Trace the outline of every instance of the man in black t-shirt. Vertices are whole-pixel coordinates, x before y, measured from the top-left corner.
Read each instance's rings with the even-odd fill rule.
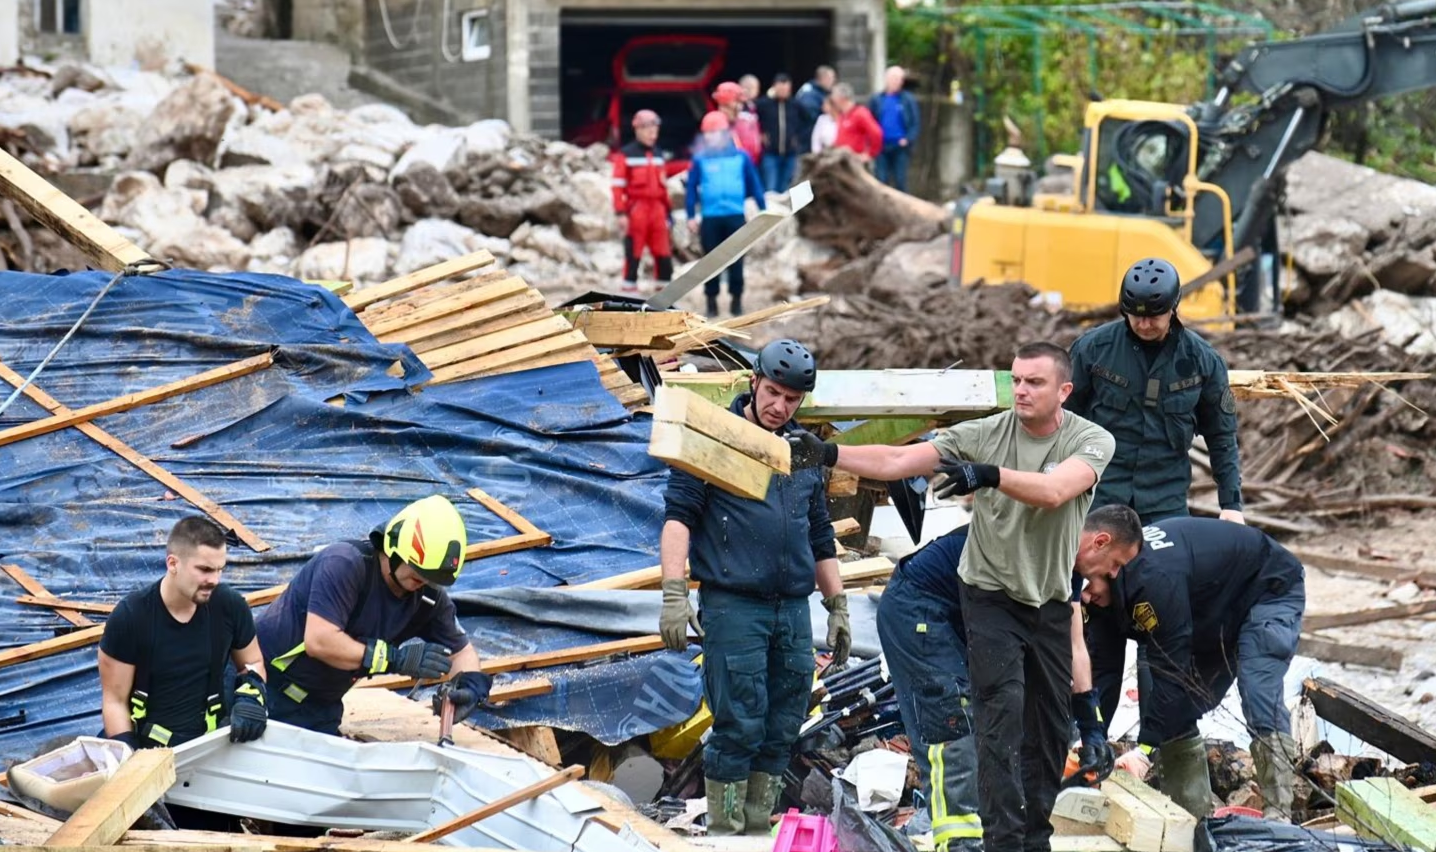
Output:
[[[175,747],[217,728],[223,709],[221,694],[226,658],[232,660],[238,672],[231,709],[231,741],[247,742],[259,738],[267,722],[265,670],[249,605],[239,593],[219,582],[227,557],[224,531],[207,518],[192,515],[179,521],[168,536],[165,577],[130,594],[118,605],[106,623],[98,654],[102,691],[102,713],[105,735],[136,748]]]

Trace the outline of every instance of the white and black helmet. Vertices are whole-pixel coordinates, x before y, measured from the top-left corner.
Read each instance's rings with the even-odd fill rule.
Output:
[[[782,339],[769,343],[760,350],[755,365],[755,370],[758,375],[772,380],[790,389],[805,392],[813,391],[816,379],[816,362],[810,351],[803,345],[792,339]]]

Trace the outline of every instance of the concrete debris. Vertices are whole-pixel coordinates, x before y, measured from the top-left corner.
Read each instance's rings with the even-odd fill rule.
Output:
[[[377,281],[386,278],[391,268],[390,245],[386,240],[371,237],[338,242],[328,242],[315,245],[303,252],[297,260],[297,276],[304,279]]]
[[[482,247],[475,244],[474,239],[479,235],[473,230],[446,219],[431,218],[418,221],[406,230],[400,243],[398,256],[394,266],[394,274],[401,275],[430,266],[455,257],[463,256]]]
[[[1436,297],[1412,297],[1385,290],[1379,290],[1366,297],[1349,304],[1325,318],[1326,323],[1349,339],[1362,338],[1376,332],[1384,342],[1415,356],[1436,356]]]
[[[226,131],[240,127],[247,113],[242,102],[234,96],[212,75],[198,75],[181,84],[163,100],[141,125],[125,164],[127,168],[158,172],[175,159],[190,159],[211,165],[215,164]]]

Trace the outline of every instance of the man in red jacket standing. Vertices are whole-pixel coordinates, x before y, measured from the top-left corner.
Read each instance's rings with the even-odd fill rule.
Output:
[[[870,163],[881,153],[883,146],[883,132],[881,126],[866,106],[856,103],[851,85],[839,82],[832,88],[831,99],[838,112],[838,129],[834,147],[851,149],[866,163]]]
[[[632,122],[636,138],[610,156],[613,167],[612,188],[614,207],[620,230],[624,235],[626,261],[623,291],[629,293],[638,292],[637,278],[640,263],[645,247],[651,252],[655,262],[656,278],[659,282],[671,282],[673,266],[669,228],[671,208],[666,182],[671,167],[664,154],[656,148],[660,124],[659,116],[651,110],[643,109],[635,113]]]

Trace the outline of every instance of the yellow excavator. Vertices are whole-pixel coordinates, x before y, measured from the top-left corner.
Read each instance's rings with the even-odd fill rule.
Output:
[[[1276,218],[1286,167],[1318,144],[1331,111],[1436,85],[1436,0],[1410,0],[1368,10],[1325,32],[1305,38],[1255,44],[1243,49],[1218,78],[1221,86],[1214,99],[1188,106],[1128,100],[1095,100],[1086,109],[1081,154],[1053,157],[1054,163],[1071,171],[1070,192],[1036,192],[1034,176],[1019,151],[1011,147],[996,159],[996,176],[986,183],[983,194],[959,200],[952,228],[952,275],[960,284],[1026,282],[1063,306],[1079,310],[1116,303],[1121,274],[1133,261],[1152,256],[1168,259],[1189,282],[1250,246],[1256,260],[1184,297],[1182,313],[1193,320],[1280,309],[1283,286]]]

